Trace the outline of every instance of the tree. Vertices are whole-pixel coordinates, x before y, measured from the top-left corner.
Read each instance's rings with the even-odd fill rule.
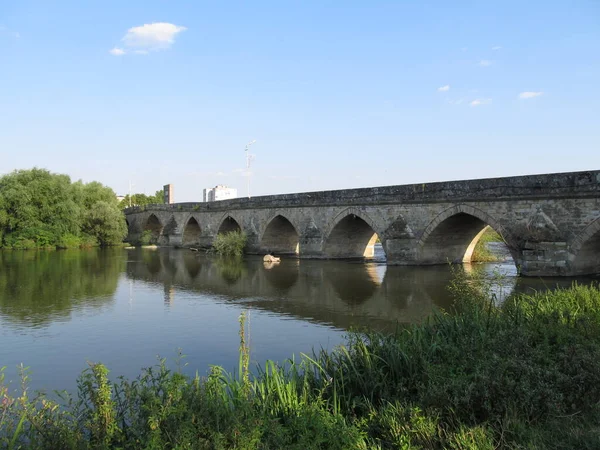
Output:
[[[86,245],[108,245],[120,242],[125,232],[125,219],[119,208],[114,191],[98,182],[84,183],[80,181],[71,184],[70,176],[52,173],[47,170],[35,168],[30,170],[19,170],[0,177],[0,247],[12,248],[75,247]],[[102,231],[98,225],[102,223],[107,229]]]
[[[81,208],[74,199],[70,178],[66,175],[53,174],[46,170],[35,168],[31,170],[16,171],[0,178],[0,206],[2,210],[0,217],[3,234],[3,240],[13,243],[24,240],[35,241],[39,247],[56,245],[63,234],[78,234],[80,225]]]
[[[164,204],[164,194],[162,190],[157,190],[154,195],[150,196],[142,193],[132,194],[131,197],[127,194],[124,198],[119,204],[120,208],[124,209],[131,206],[143,206],[151,204]]]
[[[95,238],[101,246],[114,245],[120,243],[127,234],[127,228],[124,215],[119,209],[116,204],[111,204],[104,201],[97,201],[86,213],[83,222],[82,231],[87,234]]]

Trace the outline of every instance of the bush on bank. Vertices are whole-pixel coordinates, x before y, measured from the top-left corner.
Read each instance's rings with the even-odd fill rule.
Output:
[[[115,193],[109,188],[97,182],[85,183],[79,181],[72,183],[67,175],[55,174],[43,169],[34,168],[30,170],[19,170],[0,177],[0,248],[19,249],[52,248],[72,248],[113,245],[121,243],[127,231],[124,215],[119,208]]]
[[[350,333],[346,344],[331,352],[322,351],[298,361],[280,365],[269,361],[255,377],[248,372],[248,356],[244,323],[240,330],[240,367],[236,376],[214,366],[207,378],[190,378],[167,368],[163,360],[158,366],[145,370],[135,381],[109,382],[106,367],[95,363],[79,379],[79,396],[62,407],[41,395],[30,397],[26,390],[15,398],[0,388],[1,444],[14,448],[128,448],[359,449],[427,448],[438,449],[491,449],[495,448],[584,449],[600,448],[600,289],[574,285],[571,289],[514,297],[498,308],[485,292],[480,281],[460,277],[451,285],[457,300],[452,314],[438,313],[424,323],[401,329],[394,334]]]

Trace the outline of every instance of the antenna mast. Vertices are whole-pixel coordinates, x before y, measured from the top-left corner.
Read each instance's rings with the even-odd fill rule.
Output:
[[[254,158],[254,155],[249,154],[249,147],[256,142],[256,140],[252,140],[247,144],[245,148],[246,160],[246,164],[247,186],[247,194],[249,199],[250,197],[250,178],[251,174],[250,169],[251,162]]]

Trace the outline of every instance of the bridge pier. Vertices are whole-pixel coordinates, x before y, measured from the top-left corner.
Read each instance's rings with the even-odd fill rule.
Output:
[[[301,235],[299,241],[299,246],[300,250],[299,257],[305,259],[319,259],[323,258],[322,247],[322,237],[320,236]]]
[[[413,238],[402,238],[396,239],[390,238],[386,240],[382,240],[382,245],[386,254],[387,263],[391,265],[419,265],[417,258],[418,241]]]
[[[555,276],[576,275],[571,273],[570,255],[567,242],[561,241],[555,242],[526,242],[523,247],[519,252],[519,256],[515,263],[521,275],[526,276]]]
[[[161,238],[159,241],[159,245],[167,246],[180,247],[183,245],[183,233],[177,233],[173,232],[169,234],[161,236]]]

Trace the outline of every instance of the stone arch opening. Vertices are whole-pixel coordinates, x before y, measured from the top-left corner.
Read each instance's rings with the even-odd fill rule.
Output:
[[[241,227],[237,221],[230,216],[227,216],[223,221],[220,226],[218,232],[218,234],[224,234],[236,231],[241,232],[242,231]]]
[[[581,243],[578,249],[576,249],[575,256],[571,266],[572,275],[595,275],[600,274],[600,219],[598,219],[587,228],[581,237]]]
[[[191,217],[186,224],[184,228],[182,240],[182,244],[185,246],[189,246],[196,245],[200,243],[201,232],[201,228],[197,220],[193,217]]]
[[[354,214],[350,213],[337,222],[326,239],[323,249],[323,255],[327,258],[337,258],[341,259],[360,258],[373,258],[375,255],[375,245],[378,240],[378,235],[371,226],[362,218]]]
[[[155,214],[151,214],[148,218],[145,225],[144,229],[144,233],[149,233],[149,242],[152,244],[157,244],[162,233],[164,228],[157,216]]]
[[[261,241],[261,245],[262,249],[270,253],[285,255],[295,255],[299,254],[299,234],[296,229],[288,219],[281,215],[276,215],[269,223],[266,228]]]
[[[512,250],[505,244],[501,234],[485,221],[480,218],[465,212],[458,212],[442,220],[429,232],[425,231],[422,241],[419,260],[420,264],[437,264],[458,263],[504,261],[514,261]],[[487,243],[482,247],[478,248],[477,244],[486,233],[497,231],[501,240],[490,249]]]

